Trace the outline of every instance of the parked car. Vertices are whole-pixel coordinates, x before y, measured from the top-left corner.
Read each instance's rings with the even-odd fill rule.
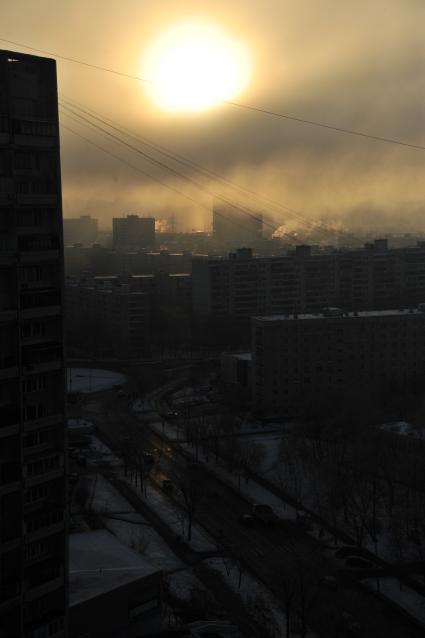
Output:
[[[275,524],[278,520],[278,518],[273,510],[269,505],[265,504],[253,504],[252,509],[252,516],[261,523],[265,525],[270,525]]]
[[[338,583],[337,579],[333,576],[328,575],[330,576],[323,576],[319,579],[319,583],[324,587],[330,591],[337,591],[338,589]]]
[[[251,527],[255,525],[255,519],[253,515],[251,514],[241,514],[239,518],[239,523],[244,526],[249,527]]]
[[[335,552],[335,557],[343,559],[353,556],[358,556],[362,557],[367,558],[367,552],[360,547],[356,546],[344,546],[340,548]]]
[[[367,559],[363,558],[359,556],[349,556],[345,562],[345,566],[349,568],[360,569],[370,569],[374,567],[374,563]]]
[[[341,617],[343,627],[345,631],[345,635],[348,637],[355,636],[361,636],[361,627],[354,617],[349,613],[344,611]]]
[[[313,526],[314,522],[312,515],[307,512],[303,510],[299,511],[297,511],[297,518],[296,520],[297,524],[305,530],[311,530]]]
[[[172,481],[169,479],[164,479],[162,482],[162,488],[164,491],[169,493],[173,491],[174,488],[173,485]]]

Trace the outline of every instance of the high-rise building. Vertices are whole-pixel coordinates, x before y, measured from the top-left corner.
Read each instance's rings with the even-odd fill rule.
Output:
[[[0,51],[0,395],[0,637],[5,638],[58,638],[66,635],[66,502],[67,498],[66,481],[64,409],[65,401],[62,314],[63,273],[62,218],[56,69],[54,60],[6,51]]]
[[[155,219],[148,217],[140,217],[137,215],[129,215],[124,218],[113,218],[113,244],[114,248],[147,248],[152,249],[155,245]]]
[[[96,242],[98,235],[98,220],[89,215],[85,215],[78,218],[65,218],[63,221],[64,243],[66,245],[81,244],[87,246],[91,245]]]
[[[263,221],[262,214],[249,213],[227,206],[214,206],[213,213],[213,238],[219,242],[227,244],[235,247],[245,244],[251,245],[256,242],[262,239],[263,229]]]

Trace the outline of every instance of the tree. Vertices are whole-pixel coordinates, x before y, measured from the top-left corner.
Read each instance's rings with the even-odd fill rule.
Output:
[[[206,491],[205,486],[205,472],[201,465],[194,463],[188,463],[180,476],[175,480],[182,496],[183,501],[183,505],[187,515],[188,522],[187,539],[191,542],[192,534],[192,526],[196,512],[204,499]]]

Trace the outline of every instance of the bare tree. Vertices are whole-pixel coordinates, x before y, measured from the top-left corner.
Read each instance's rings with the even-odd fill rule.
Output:
[[[188,463],[182,474],[177,477],[176,482],[182,496],[183,505],[186,512],[188,521],[187,536],[189,542],[192,537],[192,525],[197,511],[205,496],[205,475],[202,466],[195,463]]]

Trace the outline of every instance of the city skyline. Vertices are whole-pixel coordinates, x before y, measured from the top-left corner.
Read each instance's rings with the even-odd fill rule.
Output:
[[[1,37],[47,51],[140,77],[148,47],[172,26],[193,18],[215,25],[244,45],[249,53],[252,66],[250,84],[234,101],[340,127],[423,145],[422,69],[425,53],[420,31],[424,9],[419,3],[379,2],[348,7],[323,0],[310,7],[271,2],[266,11],[262,3],[253,0],[228,7],[228,3],[175,3],[171,12],[164,2],[127,3],[119,6],[100,7],[100,3],[45,3],[21,2],[5,7]],[[58,59],[59,87],[62,99],[70,98],[140,135],[144,136],[240,185],[301,212],[309,219],[325,219],[336,226],[407,231],[422,229],[423,196],[421,187],[422,151],[348,135],[222,104],[200,113],[164,113],[154,106],[141,82]],[[99,218],[102,227],[126,209],[159,218],[174,214],[181,229],[205,228],[212,193],[221,193],[246,205],[246,197],[208,177],[200,177],[204,192],[193,185],[194,170],[168,163],[191,179],[186,180],[158,165],[152,169],[139,154],[121,147],[71,113],[61,116],[61,130],[65,218],[87,213]],[[301,223],[289,212],[264,204],[264,211],[294,230]],[[137,171],[74,135],[65,125],[137,167]],[[174,191],[140,174],[139,170],[149,172]],[[176,190],[190,197],[186,200]]]

